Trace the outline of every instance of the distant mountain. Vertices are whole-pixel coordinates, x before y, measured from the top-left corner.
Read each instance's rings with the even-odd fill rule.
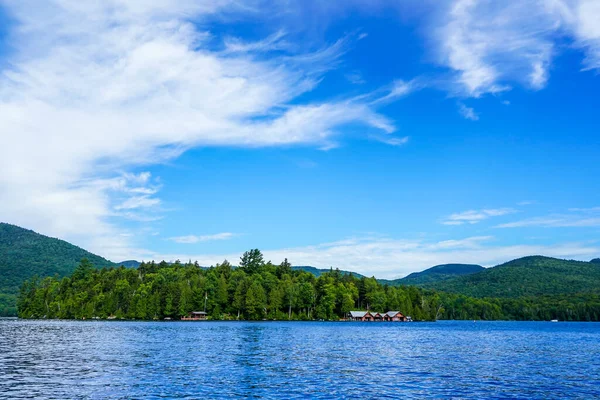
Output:
[[[579,293],[591,293],[600,294],[600,264],[593,262],[585,262],[552,258],[540,256],[531,256],[517,259],[477,273],[423,285],[424,287],[476,297],[499,297],[512,298],[524,296],[557,295],[563,295]]]
[[[139,261],[133,260],[128,260],[124,261],[117,263],[117,265],[126,267],[127,268],[138,268],[141,263]]]
[[[302,270],[311,273],[317,277],[321,276],[323,274],[331,271],[331,269],[320,269],[310,266],[292,266],[293,271],[294,270]],[[358,278],[362,278],[364,276],[363,275],[353,272],[341,270],[339,271],[343,274],[350,274]]]
[[[472,274],[483,271],[485,268],[479,265],[467,264],[444,264],[435,266],[420,272],[412,273],[403,278],[394,280],[379,280],[381,283],[393,285],[406,285],[421,286],[454,278],[460,276]]]
[[[600,264],[600,258],[595,258],[596,259],[592,259],[590,262],[590,263],[599,264]]]
[[[28,279],[35,275],[42,277],[58,275],[63,276],[70,274],[83,258],[87,258],[95,267],[111,266],[115,264],[65,241],[45,236],[30,230],[6,223],[0,223],[0,316],[16,315],[16,296],[23,281]]]

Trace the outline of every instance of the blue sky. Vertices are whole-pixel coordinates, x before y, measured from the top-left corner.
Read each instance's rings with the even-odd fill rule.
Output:
[[[391,279],[444,262],[478,263],[489,266],[525,255],[538,254],[586,260],[600,256],[600,123],[597,116],[600,105],[600,2],[593,0],[529,0],[508,5],[483,0],[429,1],[370,1],[318,2],[123,0],[85,4],[67,0],[46,2],[0,1],[0,206],[0,219],[68,240],[115,261],[127,259],[193,259],[207,266],[226,258],[235,263],[242,251],[257,247],[276,263],[287,256],[293,264],[341,268]]]

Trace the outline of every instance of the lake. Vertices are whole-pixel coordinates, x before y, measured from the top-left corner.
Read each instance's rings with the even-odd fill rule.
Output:
[[[123,398],[383,398],[545,398],[600,398],[600,323],[500,322],[374,323],[334,322],[134,322],[98,321],[33,321],[0,319],[0,398]]]

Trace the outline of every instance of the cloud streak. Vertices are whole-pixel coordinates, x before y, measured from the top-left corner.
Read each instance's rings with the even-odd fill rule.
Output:
[[[445,218],[442,222],[442,224],[447,225],[452,225],[475,224],[493,217],[497,217],[515,213],[518,211],[511,208],[499,208],[497,209],[492,209],[470,210],[462,212],[452,214]]]
[[[167,238],[170,240],[177,243],[184,244],[193,244],[201,242],[215,241],[220,240],[228,240],[236,236],[234,233],[226,232],[222,232],[224,233],[220,233],[208,235],[199,235],[201,236],[194,235],[190,235]]]
[[[516,83],[537,90],[544,88],[549,80],[552,61],[558,51],[557,44],[567,38],[584,52],[583,69],[600,69],[600,29],[597,22],[600,18],[600,7],[596,0],[526,0],[515,2],[498,2],[491,0],[456,0],[448,4],[447,8],[439,7],[442,11],[434,21],[437,26],[432,37],[437,46],[437,53],[439,61],[454,71],[455,93],[470,97],[478,97],[487,93],[497,93],[508,90]]]
[[[575,228],[596,227],[600,227],[600,207],[595,207],[591,208],[573,208],[569,209],[570,213],[564,214],[553,214],[545,216],[529,218],[502,224],[495,226],[498,228],[519,228],[530,227],[553,228]]]
[[[549,245],[494,245],[494,237],[483,236],[479,237],[468,237],[463,239],[442,241],[408,240],[384,238],[352,238],[336,242],[304,247],[295,247],[263,251],[266,259],[278,263],[287,258],[294,265],[309,265],[320,268],[333,267],[353,271],[369,276],[393,279],[440,264],[452,262],[477,264],[492,266],[520,257],[536,254],[543,254],[549,256],[587,260],[600,254],[600,246],[581,243],[557,243]],[[209,255],[179,254],[155,254],[153,259],[160,260],[190,259],[197,260],[202,265],[213,265],[226,259],[236,264],[241,254],[213,254]]]
[[[334,101],[297,101],[298,97],[314,89],[324,73],[336,66],[350,39],[345,38],[311,52],[295,51],[289,47],[283,30],[256,42],[215,36],[211,29],[210,19],[225,17],[236,18],[255,17],[258,5],[216,0],[203,2],[166,0],[151,2],[116,0],[109,2],[40,2],[26,0],[4,4],[16,22],[9,34],[14,50],[0,75],[0,122],[3,144],[0,148],[0,219],[70,240],[91,250],[116,259],[136,243],[123,236],[115,217],[144,222],[161,217],[147,212],[159,206],[158,184],[147,185],[148,175],[136,175],[138,187],[125,190],[117,186],[134,179],[130,171],[148,165],[167,161],[196,146],[228,146],[251,147],[306,145],[327,148],[334,147],[345,124],[357,124],[369,131],[395,132],[395,124],[364,100],[338,98]]]
[[[472,107],[467,107],[464,103],[459,103],[459,113],[466,119],[470,120],[475,121],[479,120],[479,116]]]

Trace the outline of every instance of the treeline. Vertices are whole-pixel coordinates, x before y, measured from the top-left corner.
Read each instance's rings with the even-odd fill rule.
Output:
[[[514,298],[475,298],[461,295],[439,292],[443,310],[439,315],[439,319],[458,320],[468,320],[472,319],[489,320],[545,321],[556,319],[563,321],[600,321],[600,296],[596,294],[587,294],[543,296]]]
[[[101,257],[95,255],[62,240],[48,237],[20,227],[0,222],[0,317],[17,315],[17,298],[20,287],[25,280],[35,275],[46,276],[57,274],[62,277],[71,273],[78,264],[82,258],[86,258],[97,267],[116,265]]]
[[[312,273],[293,269],[287,260],[278,265],[264,261],[260,250],[250,250],[243,255],[237,268],[226,261],[213,267],[203,268],[196,263],[142,263],[137,269],[117,268],[96,269],[84,259],[71,276],[60,279],[55,277],[33,278],[22,285],[18,301],[18,315],[22,318],[57,318],[74,319],[114,316],[118,318],[151,320],[169,317],[176,319],[192,311],[206,310],[211,319],[282,320],[336,320],[346,315],[350,310],[369,309],[378,311],[399,310],[417,320],[434,320],[439,307],[439,296],[414,287],[383,287],[373,278],[358,279],[335,269],[316,278]]]
[[[266,319],[289,320],[337,320],[345,317],[350,310],[399,311],[415,320],[458,319],[509,320],[546,320],[550,319],[600,321],[600,298],[596,295],[583,296],[506,299],[481,299],[406,286],[381,285],[374,278],[356,277],[333,269],[317,278],[313,274],[300,270],[293,270],[287,260],[278,265],[264,261],[261,252],[255,249],[244,253],[237,268],[226,261],[213,267],[203,268],[196,263],[143,263],[136,269],[120,267],[114,268],[96,269],[84,259],[71,276],[60,279],[56,277],[33,278],[22,285],[18,300],[18,315],[22,318],[38,318],[85,319],[110,317],[148,320],[170,318],[176,319],[192,311],[206,311],[212,320],[259,320]]]

